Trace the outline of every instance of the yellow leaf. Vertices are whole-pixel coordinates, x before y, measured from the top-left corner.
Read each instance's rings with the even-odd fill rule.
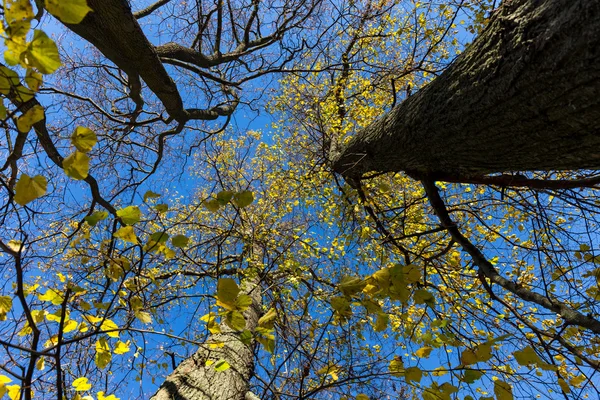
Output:
[[[265,328],[272,329],[274,326],[275,321],[277,314],[275,309],[274,308],[270,308],[267,313],[264,314],[258,321],[258,326]]]
[[[54,16],[63,22],[69,24],[79,24],[84,18],[92,9],[87,4],[87,0],[45,0],[46,9]]]
[[[82,126],[77,126],[71,136],[71,143],[76,147],[78,151],[85,153],[90,152],[97,142],[97,137],[95,133],[90,129]]]
[[[128,225],[132,225],[140,221],[141,216],[141,212],[138,206],[129,206],[116,211],[117,216],[121,219],[124,224]]]
[[[18,385],[7,385],[6,388],[8,392],[8,395],[11,400],[19,400],[21,391],[20,390],[20,386]]]
[[[403,376],[405,371],[402,359],[401,358],[396,356],[390,363],[389,366],[389,370],[393,375],[398,376]]]
[[[222,372],[227,370],[230,368],[230,364],[225,360],[223,359],[219,359],[214,365],[214,369],[219,372]]]
[[[148,324],[152,322],[152,318],[150,313],[139,310],[134,312],[135,317],[143,323]]]
[[[0,321],[5,321],[6,319],[6,315],[10,310],[12,307],[12,298],[9,296],[0,296]]]
[[[77,180],[81,180],[85,179],[88,175],[89,169],[89,157],[84,153],[76,151],[63,160],[63,168],[67,176],[71,177],[73,179]]]
[[[223,307],[227,309],[231,310],[235,309],[235,301],[240,291],[240,290],[237,284],[233,279],[229,278],[219,278],[217,284],[217,296],[218,304]]]
[[[369,396],[366,395],[361,393],[362,394],[358,394],[355,399],[358,400],[370,400]]]
[[[104,392],[102,391],[97,392],[98,400],[118,400],[120,399],[114,396],[115,395],[104,396]],[[87,399],[83,399],[81,400],[85,400]]]
[[[35,68],[43,74],[50,74],[52,73],[61,66],[61,61],[59,56],[58,49],[54,41],[50,38],[42,31],[36,29],[34,32],[34,37],[25,54],[25,62],[27,66],[31,66]]]
[[[15,194],[14,199],[17,204],[24,205],[42,196],[46,193],[47,185],[46,179],[42,175],[37,175],[31,178],[28,175],[22,174],[17,183],[15,189]]]
[[[80,378],[75,379],[72,384],[73,388],[74,386],[75,391],[86,391],[90,389],[92,385],[88,383],[88,378],[84,377],[80,377]]]
[[[63,332],[66,333],[70,332],[76,329],[77,329],[78,323],[74,320],[70,320],[66,321],[63,328]]]
[[[113,236],[122,240],[130,243],[137,244],[138,242],[132,226],[124,226],[117,230],[113,235]]]
[[[43,75],[30,68],[28,68],[26,74],[25,81],[28,87],[34,92],[40,91],[39,90],[43,81]]]
[[[118,341],[114,350],[113,351],[114,354],[124,354],[130,351],[130,346],[129,348],[130,341],[128,341],[125,343],[121,341]]]
[[[18,118],[16,123],[18,130],[25,133],[29,132],[34,124],[41,121],[45,118],[45,113],[43,107],[39,105],[35,105],[28,110],[22,115]]]
[[[48,289],[45,294],[41,295],[38,295],[39,300],[51,302],[54,305],[58,305],[62,304],[63,300],[63,298],[62,293],[57,290],[53,289]]]
[[[415,355],[420,358],[428,358],[432,350],[432,347],[428,346],[424,346],[415,352]]]
[[[96,343],[95,347],[96,351],[95,362],[99,369],[104,369],[110,362],[112,357],[110,347],[105,337],[101,337]]]
[[[243,330],[246,326],[246,321],[241,312],[234,310],[235,311],[231,311],[227,312],[226,317],[226,322],[229,327],[235,330],[239,331]]]
[[[45,368],[46,368],[46,362],[44,359],[44,357],[40,357],[35,363],[35,368],[36,368],[41,371]]]
[[[105,319],[102,324],[100,328],[103,331],[110,337],[114,338],[118,338],[119,336],[119,330],[118,332],[119,327],[111,320],[109,319]]]

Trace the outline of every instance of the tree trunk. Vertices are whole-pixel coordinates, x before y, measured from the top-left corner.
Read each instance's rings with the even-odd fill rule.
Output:
[[[490,23],[472,45],[441,75],[419,92],[393,109],[381,119],[359,132],[336,154],[331,155],[333,169],[348,178],[359,178],[367,172],[405,171],[417,175],[433,175],[437,173],[458,178],[512,171],[600,169],[600,0],[506,0],[493,16]]]
[[[221,333],[211,335],[205,344],[200,347],[195,354],[182,362],[166,379],[151,400],[238,400],[251,399],[253,395],[249,391],[249,381],[254,371],[254,357],[253,346],[242,343],[237,332],[228,327],[225,323],[220,323]],[[250,332],[254,332],[257,326],[262,304],[261,292],[256,280],[248,279],[242,285],[242,292],[251,296],[253,300],[252,306],[244,312],[246,327]],[[217,371],[214,364],[222,359],[229,363],[230,368],[224,371]],[[210,348],[210,344],[222,343],[223,347]],[[213,361],[212,365],[206,365],[207,360]]]

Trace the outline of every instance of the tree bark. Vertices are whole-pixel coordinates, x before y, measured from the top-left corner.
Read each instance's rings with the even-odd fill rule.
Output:
[[[405,172],[432,176],[442,174],[456,179],[510,171],[600,169],[600,33],[600,0],[505,0],[483,32],[447,70],[419,92],[406,100],[376,122],[359,132],[336,154],[331,155],[333,169],[348,178],[356,179],[368,172]]]
[[[237,332],[228,327],[225,323],[220,323],[221,333],[211,335],[205,344],[200,347],[195,354],[182,362],[166,379],[151,400],[243,400],[251,397],[249,390],[249,382],[254,370],[254,357],[253,346],[242,343]],[[253,300],[252,306],[244,312],[246,327],[250,332],[254,332],[257,326],[261,311],[262,298],[260,288],[257,284],[257,280],[248,279],[242,286],[242,292],[251,296]],[[214,364],[206,365],[207,359],[216,362],[223,359],[229,363],[230,367],[227,371],[218,371],[214,368]],[[210,348],[210,344],[222,343],[223,347]]]

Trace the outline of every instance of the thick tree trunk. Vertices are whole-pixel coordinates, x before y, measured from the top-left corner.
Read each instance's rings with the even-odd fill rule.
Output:
[[[505,0],[485,30],[447,70],[422,90],[393,109],[385,116],[360,132],[337,154],[332,154],[332,165],[335,171],[349,178],[358,178],[368,172],[406,171],[418,175],[439,173],[457,178],[510,171],[599,169],[600,163],[600,0]]]
[[[242,343],[239,337],[239,333],[234,331],[222,322],[220,334],[211,335],[208,341],[191,357],[183,361],[168,377],[151,400],[236,400],[253,399],[249,391],[249,381],[254,371],[254,359],[253,346]],[[244,314],[246,321],[246,329],[254,332],[257,326],[261,310],[261,292],[255,281],[247,280],[242,286],[242,292],[250,295],[253,300],[253,304]],[[206,365],[207,359],[216,362],[223,359],[230,364],[230,368],[225,371],[217,371],[214,364]],[[223,347],[210,347],[216,343],[222,343]]]

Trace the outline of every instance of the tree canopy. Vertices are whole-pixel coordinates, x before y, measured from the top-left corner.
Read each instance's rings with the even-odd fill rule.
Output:
[[[502,400],[540,398],[591,399],[600,397],[600,281],[598,227],[598,77],[600,3],[596,0],[469,0],[451,1],[377,0],[216,0],[212,1],[42,0],[6,0],[1,4],[4,57],[0,65],[0,118],[4,132],[0,148],[0,398],[92,400],[143,399],[349,399]]]

